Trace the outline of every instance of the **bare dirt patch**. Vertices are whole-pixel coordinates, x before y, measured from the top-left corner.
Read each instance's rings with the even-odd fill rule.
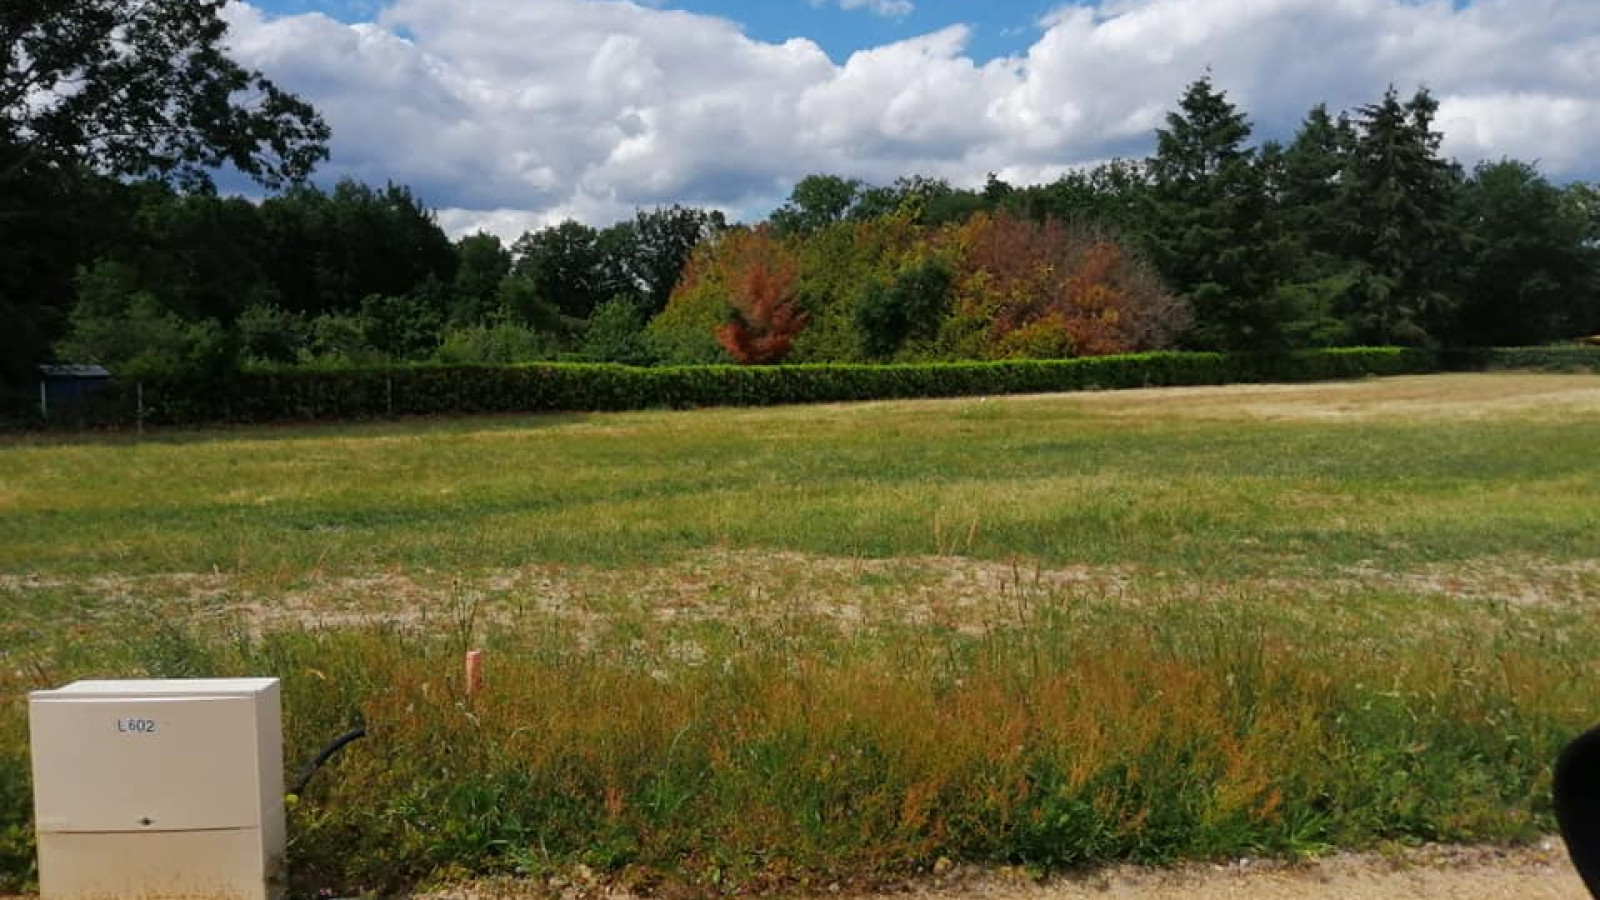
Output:
[[[1441,596],[1468,601],[1498,603],[1516,606],[1542,606],[1592,604],[1600,597],[1600,560],[1581,560],[1561,563],[1544,560],[1501,558],[1489,558],[1423,567],[1415,571],[1394,573],[1368,569],[1351,569],[1350,574],[1364,583],[1392,585],[1413,593]]]
[[[462,627],[469,619],[480,625],[511,625],[535,620],[558,626],[581,642],[619,621],[670,627],[709,622],[757,627],[795,620],[829,623],[843,634],[903,625],[943,628],[973,636],[1030,623],[1043,613],[1079,603],[1238,602],[1273,598],[1326,600],[1366,592],[1393,591],[1460,602],[1468,607],[1591,606],[1600,601],[1600,560],[1557,561],[1522,557],[1492,557],[1402,571],[1355,567],[1332,573],[1233,579],[1225,584],[1174,578],[1128,566],[1045,566],[1025,560],[995,561],[958,556],[929,556],[870,559],[718,548],[662,565],[610,569],[542,564],[462,574],[397,569],[353,575],[305,575],[290,581],[242,577],[224,571],[143,576],[99,575],[78,588],[95,596],[95,606],[107,615],[157,604],[194,620],[259,632],[289,629],[335,629],[387,625],[434,632]],[[0,590],[20,594],[70,586],[59,579],[0,576]]]

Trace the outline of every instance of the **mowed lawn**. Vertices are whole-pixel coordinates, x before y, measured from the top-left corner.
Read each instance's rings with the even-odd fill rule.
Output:
[[[1536,556],[1558,561],[1594,558],[1600,511],[1600,380],[1592,376],[1493,374],[1432,376],[1318,386],[1193,389],[790,408],[431,421],[158,434],[147,438],[11,439],[0,444],[0,570],[15,576],[66,577],[188,572],[267,576],[309,571],[352,573],[397,567],[458,572],[549,563],[613,567],[665,562],[711,547],[863,558],[943,554],[1059,565],[1127,565],[1204,575],[1315,571],[1354,566],[1388,569],[1494,556]]]
[[[356,721],[373,731],[314,782],[290,814],[296,895],[400,892],[488,876],[698,895],[831,884],[887,884],[947,859],[1047,871],[1096,863],[1300,854],[1401,842],[1524,842],[1550,832],[1549,767],[1562,745],[1600,717],[1600,376],[1499,373],[1359,381],[764,409],[447,420],[0,440],[0,893],[31,886],[25,691],[81,677],[280,676],[290,769]],[[463,693],[461,653],[488,649],[485,691]]]

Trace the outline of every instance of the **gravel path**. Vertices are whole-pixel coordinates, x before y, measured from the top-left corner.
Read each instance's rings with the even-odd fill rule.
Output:
[[[823,890],[812,897],[833,900],[1590,900],[1558,841],[1549,839],[1536,846],[1520,849],[1432,847],[1391,855],[1341,854],[1302,865],[1268,861],[1242,861],[1224,865],[1191,865],[1172,869],[1120,868],[1054,879],[1042,884],[1006,871],[976,872],[961,867],[893,893],[859,896]],[[418,900],[533,900],[537,898],[566,898],[590,900],[638,900],[631,895],[602,889],[522,891],[504,885],[435,892]],[[0,897],[0,900],[39,900],[35,897]]]
[[[1193,864],[1170,869],[1124,867],[1050,879],[1042,884],[1019,872],[944,865],[938,874],[876,894],[857,894],[836,885],[804,894],[775,896],[792,900],[1590,900],[1558,840],[1552,837],[1535,846],[1517,849],[1433,846],[1381,855],[1344,853],[1302,864],[1250,859],[1226,864]],[[638,896],[590,882],[585,888],[562,882],[560,887],[545,884],[534,888],[503,883],[442,890],[412,900],[640,900]],[[687,898],[689,894],[669,890],[660,897]]]
[[[1478,848],[1428,848],[1392,856],[1343,854],[1303,865],[1263,862],[1188,866],[1173,870],[1125,868],[1053,881],[1043,885],[992,875],[972,880],[954,879],[944,886],[932,886],[893,896],[926,900],[1183,900],[1590,900],[1558,841],[1548,840],[1535,847],[1511,850]],[[869,900],[890,900],[889,894]]]

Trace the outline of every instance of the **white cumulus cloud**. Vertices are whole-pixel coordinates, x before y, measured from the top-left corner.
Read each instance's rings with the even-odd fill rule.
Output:
[[[334,128],[333,155],[323,174],[411,184],[454,233],[482,226],[503,234],[567,217],[607,224],[641,206],[680,202],[760,215],[806,173],[829,172],[883,183],[914,172],[976,185],[991,171],[1021,182],[1053,177],[1073,166],[1151,150],[1153,132],[1187,83],[1207,71],[1250,114],[1262,136],[1288,137],[1312,103],[1348,108],[1376,100],[1390,83],[1405,93],[1424,85],[1438,97],[1447,151],[1467,162],[1509,156],[1537,161],[1555,178],[1600,176],[1593,147],[1600,146],[1600,2],[1565,0],[1478,0],[1460,8],[1447,0],[1104,0],[1098,6],[1066,5],[1041,20],[1036,40],[1016,55],[979,63],[966,50],[972,32],[960,25],[856,53],[837,65],[813,41],[759,42],[728,20],[614,0],[393,0],[372,22],[350,26],[316,14],[271,18],[243,2],[228,7],[235,55],[316,104]]]

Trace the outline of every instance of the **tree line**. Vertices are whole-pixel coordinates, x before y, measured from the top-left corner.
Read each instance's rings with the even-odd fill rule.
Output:
[[[1323,104],[1309,109],[1292,141],[1253,143],[1250,120],[1206,76],[1191,84],[1157,133],[1156,152],[1145,160],[1120,160],[1069,174],[1047,185],[1014,186],[992,176],[981,190],[956,190],[941,182],[912,178],[887,189],[827,176],[808,177],[768,222],[775,235],[803,243],[843,223],[880,221],[898,211],[931,228],[985,214],[1035,223],[1055,222],[1149,266],[1188,309],[1188,325],[1173,335],[1174,345],[1187,349],[1262,352],[1340,345],[1469,346],[1526,345],[1568,340],[1600,331],[1600,190],[1588,183],[1555,186],[1532,164],[1511,159],[1480,164],[1470,171],[1441,155],[1436,102],[1425,89],[1406,99],[1392,88],[1373,103],[1333,115]],[[860,309],[876,302],[868,282],[854,302]],[[815,313],[816,297],[801,290],[794,302]],[[864,330],[858,351],[871,357],[872,336]]]
[[[391,184],[381,189],[346,180],[326,192],[303,184],[261,201],[179,192],[161,185],[141,185],[125,216],[120,238],[81,269],[57,354],[65,359],[99,361],[131,374],[184,370],[218,373],[243,364],[373,364],[396,361],[509,362],[577,353],[601,336],[608,303],[642,317],[664,306],[691,249],[724,222],[719,214],[676,206],[640,211],[634,219],[597,230],[573,221],[527,233],[508,247],[495,235],[475,234],[451,242],[425,206],[407,188]]]
[[[1553,185],[1533,164],[1509,159],[1467,169],[1441,155],[1436,102],[1424,89],[1404,98],[1395,90],[1349,112],[1311,108],[1290,142],[1254,142],[1250,119],[1206,76],[1190,84],[1158,133],[1153,155],[1074,171],[1046,185],[1012,185],[993,175],[977,190],[915,175],[883,187],[830,175],[807,176],[764,222],[732,226],[720,212],[676,206],[647,209],[603,229],[572,221],[530,231],[508,244],[486,233],[451,240],[408,187],[343,181],[324,191],[305,182],[326,151],[327,129],[311,108],[218,52],[220,3],[93,2],[6,6],[0,28],[11,42],[0,104],[0,311],[11,325],[0,337],[6,381],[27,383],[35,361],[100,362],[120,372],[220,374],[253,364],[497,363],[559,358],[632,363],[927,360],[1073,356],[1168,348],[1256,351],[1366,344],[1493,346],[1568,340],[1600,331],[1600,191],[1587,184]],[[275,191],[257,203],[218,193],[210,175],[226,164]],[[38,92],[67,81],[92,87],[40,104]],[[24,70],[16,60],[61,60],[52,74]]]

